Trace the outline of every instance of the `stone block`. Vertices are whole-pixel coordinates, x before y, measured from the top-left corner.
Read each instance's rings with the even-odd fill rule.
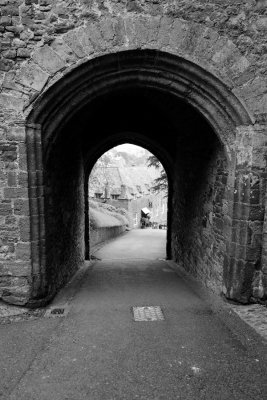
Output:
[[[17,57],[24,58],[29,58],[31,55],[31,51],[29,49],[23,48],[19,48],[17,51]]]
[[[9,126],[6,133],[6,137],[8,141],[13,141],[17,142],[20,141],[24,142],[25,140],[25,127],[23,126]]]
[[[0,262],[0,276],[13,276],[17,277],[30,276],[31,270],[31,264],[30,262],[18,261],[13,260],[11,261],[6,260]]]
[[[26,42],[18,38],[15,38],[12,43],[13,47],[19,48],[26,47]]]
[[[5,59],[3,58],[1,59],[0,60],[0,71],[8,71],[13,67],[14,63],[14,61],[9,59]],[[1,103],[1,98],[0,101]]]
[[[106,44],[102,37],[101,33],[97,24],[91,23],[92,24],[87,24],[85,28],[84,29],[85,34],[87,37],[87,43],[92,46],[95,51],[100,51],[106,49]],[[81,42],[84,47],[84,41],[81,41]],[[88,45],[86,47],[88,50]]]
[[[0,202],[0,216],[2,216],[11,215],[12,213],[12,207],[11,202],[6,203]]]
[[[255,206],[251,205],[250,212],[250,220],[253,221],[263,221],[264,219],[264,207],[260,206]]]
[[[16,226],[17,224],[17,218],[13,215],[9,215],[5,217],[5,224],[7,225],[11,225]]]
[[[17,199],[15,200],[14,201],[14,214],[17,215],[24,216],[28,216],[29,214],[29,200]]]
[[[31,238],[30,237],[30,221],[29,217],[22,217],[21,219],[20,217],[19,224],[20,238],[21,242],[29,242]]]
[[[27,171],[28,166],[27,163],[27,156],[26,145],[24,143],[20,143],[18,147],[19,147],[19,168],[24,171]]]
[[[90,36],[86,28],[84,27],[80,27],[82,28],[78,28],[78,32],[79,40],[82,46],[84,51],[87,55],[91,55],[94,51],[94,48],[90,40]]]
[[[11,187],[17,186],[17,176],[16,172],[12,171],[8,172],[8,186]]]
[[[10,3],[5,6],[1,7],[1,14],[4,16],[18,16],[19,14],[19,9],[18,4],[9,2]]]
[[[59,55],[52,50],[48,45],[46,45],[36,50],[33,55],[33,59],[35,63],[36,63],[43,69],[51,74],[53,74],[59,71],[60,70],[65,68],[65,64],[63,60],[59,57]]]
[[[267,85],[265,80],[261,76],[257,76],[252,80],[238,88],[233,89],[234,94],[244,102],[250,111],[259,114],[266,113],[267,105]]]
[[[28,173],[26,172],[20,172],[18,176],[18,181],[20,186],[27,187],[28,185]]]
[[[12,162],[16,160],[17,160],[17,146],[13,144],[0,144],[0,149],[1,157],[2,161],[7,162]]]
[[[70,47],[64,42],[62,38],[56,38],[51,44],[51,48],[64,60],[68,62],[73,62],[78,59],[77,58],[76,54],[72,51]]]
[[[86,56],[86,54],[80,42],[79,43],[79,38],[76,33],[75,31],[70,31],[64,35],[64,41],[77,56],[77,57],[82,58]]]
[[[17,75],[16,80],[19,83],[23,85],[34,89],[38,91],[41,91],[44,86],[49,78],[49,74],[41,69],[39,66],[33,63],[29,63],[31,64],[24,65],[21,69]]]
[[[8,188],[4,188],[4,197],[5,199],[18,198],[27,198],[28,196],[28,189],[26,188],[14,187],[6,187]]]
[[[2,293],[1,297],[5,302],[16,305],[25,305],[28,301],[28,299],[30,295],[30,287],[27,279],[23,277],[19,277],[21,278],[14,278],[10,279],[9,284],[7,287],[3,287],[3,285],[1,289],[1,282],[0,285],[0,295],[2,291]]]
[[[177,19],[175,19],[172,26],[170,34],[170,40],[169,45],[175,49],[179,50],[185,48],[185,41],[189,30],[189,26],[188,22],[183,20]]]
[[[2,93],[1,95],[0,93],[0,108],[3,109],[10,109],[14,110],[18,112],[22,111],[24,106],[24,101],[22,98],[7,94]]]
[[[173,22],[173,18],[167,16],[163,16],[160,21],[160,24],[159,29],[157,42],[160,49],[168,46],[170,39],[170,33]]]
[[[13,59],[17,58],[16,57],[16,51],[14,50],[7,50],[2,53],[2,54],[4,58]]]
[[[16,246],[16,259],[19,260],[25,261],[29,261],[31,256],[31,245],[30,243],[22,242],[18,242],[18,243]]]
[[[7,15],[4,15],[0,17],[0,25],[5,27],[6,26],[11,25],[11,17]]]

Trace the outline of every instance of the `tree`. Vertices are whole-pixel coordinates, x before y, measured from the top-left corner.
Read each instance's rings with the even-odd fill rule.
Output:
[[[147,158],[147,163],[148,167],[153,167],[159,170],[160,174],[160,176],[153,181],[153,185],[151,188],[152,191],[156,193],[163,192],[165,193],[165,196],[167,196],[168,190],[168,180],[167,175],[161,163],[157,158],[156,156],[152,155]]]

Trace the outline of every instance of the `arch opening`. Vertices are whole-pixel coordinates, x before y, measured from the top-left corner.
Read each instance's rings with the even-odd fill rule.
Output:
[[[29,115],[28,145],[38,137],[42,145],[44,194],[44,206],[39,202],[39,209],[44,208],[44,228],[40,234],[41,217],[35,240],[43,243],[37,257],[40,267],[36,274],[38,278],[33,286],[33,297],[43,297],[54,292],[65,283],[89,254],[86,243],[88,208],[87,194],[89,173],[98,158],[108,149],[125,142],[136,144],[148,149],[160,159],[168,175],[169,181],[167,251],[167,256],[182,264],[187,270],[197,275],[215,290],[220,291],[225,284],[223,264],[229,243],[232,219],[232,199],[229,194],[233,185],[234,162],[230,149],[234,139],[237,121],[247,123],[248,117],[239,103],[237,107],[228,92],[224,105],[217,101],[216,96],[223,98],[223,94],[217,91],[219,83],[211,90],[212,86],[205,74],[196,82],[191,70],[191,81],[185,82],[186,66],[179,62],[179,58],[170,57],[170,71],[159,69],[162,53],[144,52],[125,52],[121,55],[103,57],[89,65],[86,79],[82,69],[80,77],[70,76],[69,87],[62,95],[61,103],[57,97],[60,88],[56,87],[53,108],[50,99],[52,87],[44,102],[37,100],[35,111]],[[98,67],[95,82],[87,79],[96,63]],[[77,78],[79,82],[70,89],[70,83]],[[176,61],[176,75],[173,69]]]
[[[105,152],[97,161],[90,172],[88,184],[89,212],[89,241],[90,254],[98,258],[113,259],[150,259],[166,258],[167,203],[168,199],[168,177],[162,165],[156,156],[140,146],[124,143]],[[101,244],[110,239],[123,235],[121,239],[101,251]]]

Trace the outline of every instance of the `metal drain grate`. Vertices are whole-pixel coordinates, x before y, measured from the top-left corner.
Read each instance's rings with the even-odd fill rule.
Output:
[[[133,311],[134,321],[160,321],[165,320],[163,313],[160,306],[145,306],[141,307],[132,307]]]
[[[46,317],[65,317],[67,315],[68,311],[69,310],[65,308],[67,307],[52,307],[46,311],[45,316]]]

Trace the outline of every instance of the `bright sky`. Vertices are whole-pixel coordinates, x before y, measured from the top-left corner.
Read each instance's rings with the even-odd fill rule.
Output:
[[[146,151],[142,147],[125,143],[127,144],[123,144],[115,147],[119,151],[123,151],[129,153],[131,153],[137,155],[142,154]]]

